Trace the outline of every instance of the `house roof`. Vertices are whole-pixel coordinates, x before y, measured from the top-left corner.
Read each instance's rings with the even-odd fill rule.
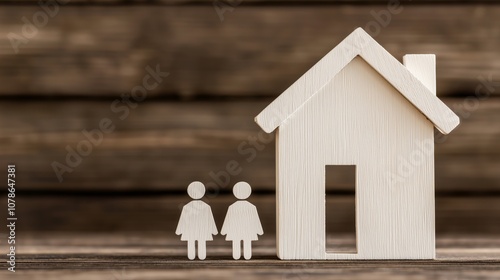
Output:
[[[395,88],[412,104],[433,123],[438,130],[445,134],[450,133],[460,122],[459,117],[437,97],[417,78],[402,64],[389,53],[361,28],[358,28],[347,37],[270,104],[254,119],[265,132],[269,133],[276,129],[298,110],[358,55],[370,65]]]

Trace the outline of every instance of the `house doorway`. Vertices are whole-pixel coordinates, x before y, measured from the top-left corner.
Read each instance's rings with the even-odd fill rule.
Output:
[[[357,253],[356,214],[356,165],[325,165],[326,215],[326,253]]]

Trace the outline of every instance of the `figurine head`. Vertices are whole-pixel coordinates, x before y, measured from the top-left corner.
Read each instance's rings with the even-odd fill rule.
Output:
[[[250,196],[251,192],[251,187],[248,183],[244,182],[238,182],[233,188],[233,193],[235,196],[237,198],[241,200],[247,199]]]
[[[204,196],[205,192],[205,187],[202,182],[194,181],[196,182],[192,182],[188,187],[187,191],[189,196],[193,199],[200,199]]]

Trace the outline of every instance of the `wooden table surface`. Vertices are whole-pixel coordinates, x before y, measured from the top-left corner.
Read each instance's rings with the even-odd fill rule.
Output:
[[[113,280],[140,279],[241,279],[500,279],[500,240],[497,236],[474,235],[437,235],[437,259],[418,261],[286,261],[278,260],[275,254],[274,234],[269,235],[255,243],[253,257],[250,261],[242,260],[236,261],[231,258],[231,246],[219,236],[212,242],[208,244],[208,258],[204,261],[189,261],[186,256],[185,243],[160,233],[144,235],[140,233],[92,234],[79,234],[53,233],[51,234],[26,235],[22,237],[23,244],[18,251],[17,273],[11,273],[2,268],[1,279],[105,279]],[[341,235],[328,240],[338,246],[347,245],[353,241],[348,237]]]
[[[275,229],[274,194],[256,194],[249,200],[258,207],[265,233],[261,239],[254,244],[253,259],[236,261],[231,259],[231,245],[218,235],[208,245],[208,258],[204,261],[188,261],[186,254],[186,245],[174,233],[181,206],[190,200],[185,194],[120,195],[116,194],[86,195],[80,193],[60,195],[19,193],[18,201],[17,254],[16,273],[7,272],[7,262],[1,262],[0,279],[107,279],[112,280],[143,279],[193,279],[197,278],[230,279],[438,279],[500,279],[500,197],[488,195],[484,196],[459,195],[438,196],[436,200],[436,213],[437,259],[422,261],[282,261],[277,259],[275,252]],[[334,208],[332,219],[326,225],[334,230],[329,231],[328,242],[329,248],[345,249],[354,245],[354,236],[348,234],[355,217],[350,204],[352,196],[332,193],[327,200]],[[222,194],[209,200],[219,228],[227,207],[235,199],[226,194]],[[0,238],[6,251],[5,241],[7,236],[3,234]]]

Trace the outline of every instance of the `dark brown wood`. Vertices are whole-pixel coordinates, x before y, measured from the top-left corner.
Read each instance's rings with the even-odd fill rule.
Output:
[[[99,196],[88,197],[68,196],[57,197],[45,196],[19,196],[19,216],[24,218],[17,231],[19,243],[16,279],[68,279],[156,279],[174,278],[179,279],[232,279],[236,278],[251,279],[343,279],[347,276],[351,279],[419,279],[424,275],[430,278],[445,279],[458,276],[468,279],[498,279],[500,263],[500,245],[498,219],[500,203],[498,197],[437,197],[437,259],[422,261],[281,261],[276,258],[273,225],[273,206],[274,196],[253,196],[251,201],[257,205],[264,223],[265,235],[254,244],[252,261],[235,261],[230,258],[230,246],[219,235],[208,245],[208,259],[202,262],[187,260],[185,245],[173,233],[180,206],[187,201],[186,197],[174,196],[139,197]],[[233,200],[227,196],[218,196],[209,200],[218,221]],[[340,247],[349,245],[354,241],[339,230],[329,234],[328,243]],[[336,196],[333,200],[338,210],[333,214],[347,217],[353,213],[344,212],[346,197]],[[12,277],[5,269],[6,263],[2,263],[0,275]],[[343,225],[337,224],[334,228],[341,229]]]
[[[19,224],[18,231],[20,235],[30,233],[70,232],[75,233],[108,233],[112,232],[124,235],[136,233],[150,234],[159,233],[168,238],[176,239],[175,230],[182,207],[191,199],[186,195],[170,195],[166,194],[149,196],[91,195],[55,195],[31,196],[20,194],[17,199],[18,217],[23,220]],[[436,200],[436,230],[438,234],[479,234],[500,235],[500,198],[496,196],[448,197],[438,196]],[[328,209],[336,209],[328,213],[328,228],[330,234],[342,234],[349,233],[354,222],[353,199],[347,195],[330,195],[327,199]],[[275,194],[263,195],[254,194],[249,201],[257,206],[265,232],[274,237],[275,227]],[[228,206],[236,200],[231,194],[223,195],[206,194],[205,200],[211,205],[217,225],[220,229]]]
[[[381,0],[313,0],[309,1],[305,0],[249,0],[239,1],[223,0],[219,0],[219,3],[236,6],[243,5],[311,5],[315,5],[319,4],[326,5],[353,4],[387,4],[387,1]],[[216,0],[60,0],[61,3],[65,3],[65,5],[77,4],[82,5],[157,5],[213,5]],[[401,0],[400,2],[408,5],[419,4],[428,4],[445,3],[450,4],[467,3],[471,3],[475,4],[480,3],[498,3],[498,0]],[[39,1],[35,0],[7,0],[0,3],[0,5],[21,4],[30,4],[35,5],[39,4]]]
[[[276,5],[250,6],[244,5],[224,14],[225,21],[221,22],[213,6],[208,3],[194,6],[158,6],[154,5],[124,6],[68,6],[63,8],[20,47],[18,55],[14,52],[7,34],[23,36],[23,16],[32,22],[32,17],[41,9],[36,6],[4,6],[0,11],[3,52],[0,64],[0,95],[8,96],[28,95],[115,96],[130,92],[133,87],[142,84],[146,66],[159,64],[163,70],[172,72],[170,77],[149,95],[192,97],[201,96],[277,96],[358,26],[364,27],[390,52],[400,60],[405,53],[437,53],[438,95],[473,94],[480,84],[478,77],[498,79],[494,74],[500,72],[498,52],[500,41],[496,39],[500,5],[465,4],[449,5],[405,5],[400,13],[391,15],[390,23],[382,22],[376,14],[387,9],[387,5],[319,5],[296,6]],[[497,83],[492,94],[500,92]]]
[[[175,190],[184,191],[190,181],[200,180],[214,187],[218,182],[221,187],[230,188],[236,181],[245,180],[251,183],[255,190],[275,190],[275,167],[274,140],[267,143],[257,140],[257,144],[251,144],[249,139],[272,139],[273,135],[265,135],[252,120],[270,101],[173,102],[151,101],[139,104],[124,121],[119,119],[122,113],[116,114],[109,108],[113,100],[97,101],[25,102],[0,102],[0,129],[2,133],[0,149],[0,167],[13,162],[18,165],[18,184],[25,190],[52,190],[75,191],[83,190],[106,191],[112,190],[121,191]],[[500,190],[500,143],[499,138],[500,100],[492,99],[479,101],[477,110],[461,111],[462,123],[450,136],[437,138],[436,151],[436,185],[438,193],[447,192],[479,192]],[[87,156],[83,156],[80,164],[73,168],[66,160],[68,153],[67,147],[77,152],[80,143],[89,143],[82,130],[91,131],[98,129],[102,118],[110,118],[117,129],[112,134],[103,133],[103,141],[97,146],[92,145],[92,152]],[[63,180],[60,184],[52,165],[55,161],[74,170],[62,175]],[[227,170],[227,163],[235,160],[241,167],[238,174],[231,176]],[[444,99],[455,111],[465,103],[464,99]],[[344,190],[344,185],[333,186],[330,190]],[[412,159],[400,159],[408,164]],[[0,178],[4,178],[6,173],[0,173]]]
[[[167,278],[184,279],[202,278],[207,279],[232,279],[236,277],[246,279],[274,279],[278,278],[293,279],[345,279],[346,275],[351,279],[419,279],[424,275],[430,278],[447,279],[458,276],[468,279],[498,279],[500,263],[500,228],[498,224],[500,205],[498,197],[437,197],[437,260],[420,261],[279,261],[275,255],[273,195],[252,197],[251,201],[256,204],[264,224],[265,235],[254,244],[252,261],[235,261],[230,259],[230,246],[219,235],[208,245],[208,259],[202,262],[186,260],[185,242],[180,242],[173,232],[181,206],[189,200],[184,196],[123,197],[117,196],[33,196],[18,195],[18,215],[22,220],[17,229],[18,239],[17,271],[13,279],[130,279],[163,279]],[[339,247],[352,245],[353,239],[342,233],[343,224],[334,225],[337,230],[329,234],[328,243]],[[227,207],[234,199],[227,196],[218,196],[209,200],[219,223]],[[352,220],[352,213],[345,211],[346,196],[335,196],[331,201],[338,207],[334,214]],[[6,272],[6,262],[1,265],[0,275],[12,278],[13,274]]]
[[[245,279],[339,279],[387,279],[394,280],[427,278],[432,279],[498,279],[500,262],[499,239],[494,237],[481,235],[475,236],[460,235],[450,236],[437,236],[437,259],[420,261],[283,261],[276,259],[273,238],[268,236],[254,243],[253,258],[249,261],[235,261],[230,258],[230,246],[222,240],[211,242],[208,247],[208,258],[204,261],[190,261],[185,257],[186,251],[184,242],[167,238],[159,234],[121,234],[117,233],[99,234],[67,234],[49,234],[25,235],[18,255],[17,270],[15,274],[5,271],[5,262],[1,264],[0,276],[12,279],[111,279]],[[335,243],[340,244],[347,244],[352,241],[342,236],[337,236]]]
[[[0,165],[17,164],[17,273],[6,272],[6,262],[0,262],[0,279],[17,279],[246,279],[496,279],[500,278],[500,123],[500,98],[478,99],[475,93],[498,97],[500,63],[498,33],[500,0],[402,1],[403,12],[393,15],[386,28],[367,30],[399,60],[404,53],[436,53],[438,57],[438,95],[443,96],[471,95],[470,99],[458,98],[444,100],[462,117],[462,125],[448,137],[436,139],[436,203],[437,261],[292,262],[276,260],[275,251],[274,141],[251,147],[249,137],[258,137],[260,130],[253,121],[254,116],[356,27],[377,28],[376,15],[387,8],[387,0],[292,0],[244,1],[220,20],[211,0],[71,0],[15,53],[7,36],[22,35],[23,17],[31,21],[41,10],[37,0],[1,1],[2,58],[0,63]],[[229,193],[235,181],[246,180],[254,186],[254,194],[250,199],[258,208],[266,234],[254,246],[254,260],[233,262],[230,257],[230,246],[219,235],[209,244],[207,261],[186,261],[185,246],[174,233],[180,209],[189,199],[185,193],[187,183],[200,180],[210,185],[205,199],[212,207],[219,229],[228,206],[236,199]],[[353,197],[344,185],[328,187],[328,207],[328,244],[347,249],[355,240],[346,234],[354,224]],[[114,99],[140,85],[147,72],[144,67],[157,65],[172,74],[148,94],[149,99],[135,109],[123,120],[109,107]],[[74,149],[87,138],[81,131],[96,129],[103,118],[110,118],[117,129],[112,133],[104,133],[103,140],[59,183],[51,165],[55,162],[66,164],[67,146]],[[241,164],[241,171],[227,182],[216,184],[214,178],[224,179],[228,162],[233,160]],[[1,244],[6,239],[5,230],[0,230]],[[0,206],[5,207],[6,196],[3,191]],[[6,221],[6,211],[0,211],[0,220]],[[180,102],[177,98],[205,101]],[[217,97],[237,97],[227,102]],[[0,180],[5,181],[6,172],[0,172]]]
[[[301,262],[279,261],[272,258],[261,258],[248,261],[239,261],[208,259],[202,262],[173,259],[160,256],[147,258],[139,257],[126,258],[125,261],[117,262],[115,257],[102,257],[96,258],[84,255],[72,257],[69,263],[66,256],[57,258],[51,254],[46,262],[36,263],[21,263],[15,279],[51,279],[55,280],[66,279],[91,279],[95,280],[126,279],[145,279],[149,280],[170,279],[263,279],[321,279],[325,280],[350,278],[354,280],[377,279],[391,280],[420,279],[424,276],[434,279],[452,279],[463,276],[467,279],[496,280],[500,274],[498,270],[499,260],[495,259],[485,261],[480,259],[481,255],[476,256],[479,260],[454,261],[456,260],[404,262],[385,261],[381,262],[359,261],[351,263],[333,261],[329,262]],[[12,277],[8,272],[0,272],[0,275]]]

